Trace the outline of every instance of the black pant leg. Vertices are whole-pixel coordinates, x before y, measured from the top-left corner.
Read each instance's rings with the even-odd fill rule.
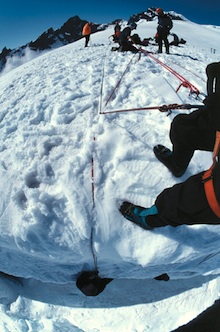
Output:
[[[197,224],[220,224],[220,219],[214,213],[209,206],[206,196],[202,179],[203,172],[199,173],[199,174],[192,176],[183,183],[177,184],[170,188],[164,190],[157,198],[155,202],[156,206],[158,210],[158,216],[164,224],[174,226],[178,226],[184,224],[190,225]],[[220,166],[217,167],[215,176],[220,177]],[[217,192],[216,194],[219,195],[220,188],[216,186]]]
[[[162,35],[158,33],[158,52],[161,53],[162,53],[162,44],[163,38],[162,40]]]
[[[164,41],[166,52],[167,53],[169,53],[169,47],[168,36],[166,32],[164,35]]]
[[[198,110],[188,114],[180,114],[175,117],[171,125],[170,132],[170,139],[173,145],[173,154],[172,156],[174,164],[179,168],[183,170],[187,168],[190,161],[193,156],[195,150],[212,151],[214,146],[215,140],[215,129],[210,126],[208,110]]]
[[[87,47],[90,39],[90,35],[86,35],[85,38],[85,47]]]

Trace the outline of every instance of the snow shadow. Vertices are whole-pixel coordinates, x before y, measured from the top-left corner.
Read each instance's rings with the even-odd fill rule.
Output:
[[[142,304],[148,304],[163,300],[194,289],[199,288],[203,285],[218,277],[220,275],[212,275],[208,276],[197,276],[192,278],[164,281],[160,281],[153,279],[122,279],[114,280],[106,286],[105,290],[96,297],[87,297],[79,291],[74,282],[63,284],[44,283],[31,279],[19,279],[22,286],[19,290],[19,295],[25,298],[49,304],[77,308],[85,307],[90,308],[109,308],[124,307]]]

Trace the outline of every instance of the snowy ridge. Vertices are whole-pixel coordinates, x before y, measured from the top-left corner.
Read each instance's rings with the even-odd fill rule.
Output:
[[[31,61],[1,77],[0,148],[1,201],[0,206],[1,248],[0,253],[1,271],[19,278],[12,279],[0,274],[1,331],[8,331],[122,331],[170,331],[187,322],[211,305],[219,296],[219,253],[220,226],[183,226],[176,228],[168,227],[147,232],[126,221],[118,212],[118,203],[124,199],[143,206],[150,206],[161,191],[207,168],[211,162],[211,153],[198,151],[194,156],[186,173],[181,179],[176,179],[155,158],[151,147],[160,142],[170,147],[168,134],[171,121],[179,111],[174,111],[169,116],[156,110],[114,114],[116,109],[175,103],[201,104],[183,87],[175,93],[180,81],[147,56],[142,54],[140,61],[130,53],[111,52],[112,45],[108,37],[112,34],[113,26],[109,29],[92,35],[90,47],[84,48],[84,39],[60,48]],[[214,54],[209,51],[217,45],[220,31],[188,22],[176,21],[173,30],[188,43],[181,47],[171,49],[171,54],[154,55],[185,77],[200,90],[203,96],[206,92],[206,80],[205,69],[207,64],[219,60],[219,50]],[[98,298],[86,298],[75,286],[76,275],[84,268],[93,269],[94,265],[90,244],[91,227],[94,227],[94,245],[100,276],[116,278]],[[141,38],[153,36],[156,28],[156,22],[143,22],[138,25],[137,32]],[[132,63],[106,107],[105,103],[132,58]],[[156,281],[153,277],[166,272],[170,277],[170,282]],[[157,46],[151,45],[146,50],[155,51]],[[193,24],[194,36],[189,32]],[[112,114],[99,114],[109,110]],[[203,43],[205,36],[209,42]],[[94,179],[91,174],[94,166]]]

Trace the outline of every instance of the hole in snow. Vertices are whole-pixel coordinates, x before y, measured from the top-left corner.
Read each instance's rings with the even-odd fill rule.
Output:
[[[15,199],[17,203],[22,209],[26,209],[27,207],[27,198],[24,192],[23,191],[19,191],[15,196]]]
[[[40,185],[40,181],[36,178],[37,174],[35,173],[29,173],[31,174],[27,175],[26,179],[26,183],[27,187],[32,188],[38,188]]]

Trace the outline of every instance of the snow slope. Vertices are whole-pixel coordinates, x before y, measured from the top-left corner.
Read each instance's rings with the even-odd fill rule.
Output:
[[[201,99],[197,100],[183,86],[175,93],[180,83],[177,78],[146,55],[139,57],[130,53],[111,52],[113,27],[92,35],[90,47],[84,48],[84,39],[53,51],[24,64],[1,77],[0,152],[1,201],[0,206],[0,270],[5,274],[0,274],[0,331],[89,331],[139,331],[170,331],[191,320],[208,307],[219,297],[220,226],[200,225],[162,228],[147,232],[126,221],[118,212],[118,203],[125,199],[144,206],[150,206],[161,191],[207,168],[211,163],[211,153],[196,151],[186,173],[179,179],[174,178],[165,167],[155,159],[152,148],[155,144],[160,143],[170,146],[168,133],[171,121],[180,111],[174,111],[169,116],[156,110],[114,113],[118,109],[175,103],[201,104],[206,92],[206,80],[205,69],[208,63],[219,61],[219,27],[201,26],[188,21],[174,21],[173,31],[186,40],[187,44],[179,48],[172,47],[170,56],[163,54],[155,56],[185,77],[201,91]],[[91,230],[93,234],[93,246],[100,276],[115,278],[97,298],[86,298],[75,286],[76,276],[84,269],[94,269],[94,263],[91,245]],[[142,22],[138,24],[137,32],[141,38],[154,37],[157,22]],[[167,272],[171,278],[169,282],[155,280],[154,277]],[[123,77],[109,102],[105,105],[117,83]],[[146,50],[156,51],[157,47],[151,44]],[[7,277],[6,273],[18,278]]]

